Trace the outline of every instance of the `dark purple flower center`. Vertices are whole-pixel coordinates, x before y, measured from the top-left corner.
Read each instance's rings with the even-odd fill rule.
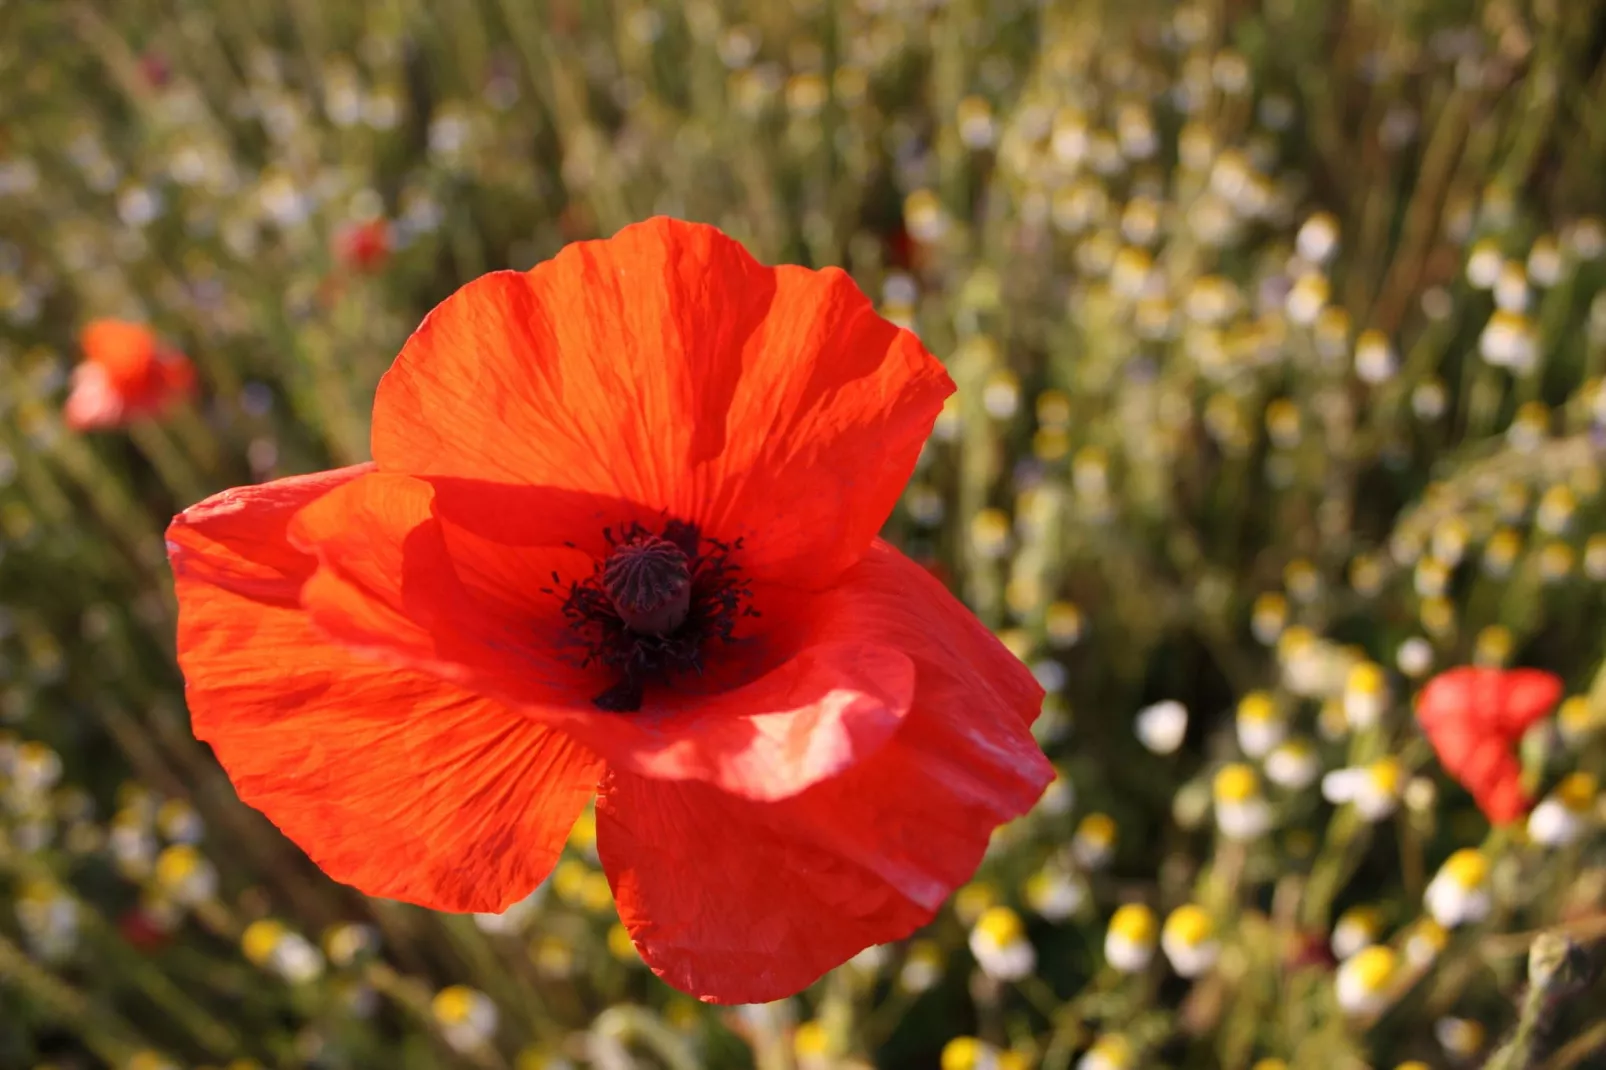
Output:
[[[599,709],[622,712],[640,710],[647,686],[667,684],[678,674],[703,672],[706,648],[712,640],[730,643],[739,618],[759,616],[749,603],[751,593],[731,558],[741,547],[741,540],[728,544],[702,537],[694,524],[670,519],[659,534],[633,522],[624,532],[603,531],[610,551],[586,578],[569,584],[562,610],[583,652],[578,662],[582,668],[599,663],[615,673],[618,679],[592,700]]]

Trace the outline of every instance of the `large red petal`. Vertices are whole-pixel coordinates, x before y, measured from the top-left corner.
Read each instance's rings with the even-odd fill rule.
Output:
[[[459,683],[488,684],[490,690],[560,706],[580,703],[601,688],[596,677],[570,666],[556,646],[564,625],[558,596],[520,600],[481,598],[464,584],[433,513],[433,489],[428,483],[406,476],[374,472],[329,493],[297,514],[288,539],[319,564],[300,592],[301,601],[320,628],[342,643],[370,654],[428,670]],[[583,556],[562,546],[543,550],[520,549],[519,553],[539,575],[590,564]]]
[[[819,588],[858,558],[885,520],[953,383],[913,335],[880,319],[849,277],[836,269],[766,268],[712,227],[655,218],[624,229],[610,240],[572,244],[528,273],[496,272],[468,284],[434,310],[410,339],[380,386],[374,412],[373,451],[381,469],[599,494],[630,503],[633,514],[667,512],[726,542],[744,538],[743,563],[750,575]]]
[[[288,544],[286,530],[298,510],[333,490],[375,469],[370,463],[340,469],[290,477],[259,485],[236,488],[220,492],[177,515],[167,534],[167,547],[172,567],[179,581],[221,587],[251,598],[282,605],[297,605],[301,584],[314,572],[316,560]]]
[[[362,467],[229,491],[177,517],[168,534],[180,605],[179,655],[196,735],[211,744],[243,800],[260,810],[329,874],[368,893],[453,911],[497,911],[528,894],[550,869],[601,773],[600,761],[568,737],[426,675],[364,659],[331,642],[294,603],[293,593],[316,564],[285,540],[286,525],[298,509],[363,474]]]
[[[918,671],[914,710],[892,740],[871,757],[791,798],[761,804],[701,784],[668,784],[612,769],[599,795],[599,851],[615,890],[620,914],[647,963],[668,982],[705,1000],[730,1003],[770,1001],[793,993],[870,944],[901,938],[929,920],[948,893],[973,875],[996,825],[1028,810],[1054,774],[1026,727],[1042,695],[1018,663],[1002,679],[989,679],[988,650],[980,658],[968,613],[915,582],[919,567],[880,544],[850,576],[862,585],[902,593],[903,618],[884,620],[882,632],[905,646]]]

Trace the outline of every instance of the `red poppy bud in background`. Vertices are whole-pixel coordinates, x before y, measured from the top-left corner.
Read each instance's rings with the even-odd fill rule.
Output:
[[[1461,667],[1439,674],[1423,688],[1417,699],[1417,717],[1446,771],[1468,790],[1492,823],[1505,824],[1521,819],[1532,805],[1521,786],[1521,769],[1513,750],[1525,731],[1553,709],[1562,696],[1563,682],[1553,674],[1538,670]]]

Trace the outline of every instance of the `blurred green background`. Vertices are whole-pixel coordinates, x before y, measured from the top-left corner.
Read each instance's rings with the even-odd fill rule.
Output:
[[[1309,1067],[1606,1067],[1596,943],[1606,931],[1601,660],[1606,552],[1600,469],[1606,424],[1606,6],[1594,0],[356,0],[0,1],[0,1069],[18,1068],[822,1068]],[[942,574],[1049,689],[1038,733],[1063,775],[1032,814],[1001,831],[978,878],[914,941],[869,951],[793,1001],[737,1010],[698,1006],[652,979],[618,926],[585,820],[556,873],[530,902],[500,918],[442,917],[333,886],[235,795],[186,724],[162,531],[173,512],[223,487],[365,459],[373,385],[424,312],[464,281],[659,212],[718,224],[764,260],[845,265],[888,318],[915,328],[960,383],[887,535]],[[1493,833],[1414,726],[1411,696],[1433,671],[1463,664],[1540,666],[1562,676],[1570,698],[1522,742],[1524,776],[1549,817]],[[115,431],[77,433],[60,418],[84,322],[109,315],[144,322],[197,364],[196,402]],[[1447,889],[1485,898],[1486,916],[1446,931],[1423,897],[1446,861]],[[1036,965],[1021,977],[988,952],[1025,946]],[[1538,929],[1561,934],[1525,961]]]

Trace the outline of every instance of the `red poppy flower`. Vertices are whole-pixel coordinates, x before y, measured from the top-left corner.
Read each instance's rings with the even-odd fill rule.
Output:
[[[390,237],[388,224],[382,218],[359,223],[351,223],[340,228],[335,237],[335,253],[340,262],[347,267],[360,272],[373,272],[382,267],[390,254]]]
[[[191,394],[194,384],[194,369],[186,357],[164,346],[150,329],[142,324],[100,318],[89,323],[81,333],[80,342],[85,358],[74,370],[71,389],[63,413],[68,425],[78,431],[118,426],[140,417],[159,416]]]
[[[165,89],[171,80],[172,68],[166,57],[157,51],[148,51],[139,57],[137,69],[141,78],[146,86],[155,90]]]
[[[885,237],[885,246],[889,265],[898,269],[917,272],[922,270],[928,258],[926,246],[914,239],[905,226],[899,221]]]
[[[1423,688],[1417,699],[1417,717],[1447,772],[1471,793],[1490,821],[1498,825],[1516,821],[1526,813],[1531,803],[1521,787],[1521,768],[1512,750],[1528,728],[1546,715],[1562,697],[1563,682],[1551,673],[1530,669],[1504,670],[1463,666],[1438,675]]]
[[[468,284],[427,316],[379,387],[372,420],[375,463],[228,491],[179,515],[168,534],[180,602],[179,647],[196,733],[212,745],[238,789],[330,874],[369,893],[452,911],[499,911],[527,895],[554,865],[573,820],[597,793],[597,850],[642,959],[671,984],[713,1002],[766,1002],[794,992],[869,945],[907,936],[977,867],[995,825],[1029,809],[1053,774],[1029,733],[1043,694],[1029,673],[924,570],[876,538],[953,383],[913,335],[882,320],[843,272],[763,266],[713,228],[656,218],[603,241],[574,244],[528,273],[496,272]]]
[[[143,907],[135,906],[125,911],[118,919],[118,930],[125,942],[137,950],[148,953],[158,951],[171,942],[171,931]]]

